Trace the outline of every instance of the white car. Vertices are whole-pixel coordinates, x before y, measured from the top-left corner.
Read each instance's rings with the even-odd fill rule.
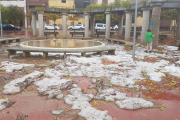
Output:
[[[95,28],[96,31],[105,31],[106,27],[106,24],[100,23],[96,23]],[[110,27],[110,30],[112,30],[112,27]]]
[[[117,31],[118,29],[118,25],[116,25],[113,27],[114,28],[112,29]],[[125,29],[125,26],[123,24],[123,29]]]
[[[48,24],[47,23],[44,27],[44,29],[48,30],[52,30],[57,29],[55,30],[60,30],[60,27],[59,26],[55,26],[54,28],[54,25]]]
[[[78,30],[84,30],[84,25],[82,24],[76,24],[72,26],[68,26],[69,31],[70,30],[75,30],[73,29]]]
[[[112,28],[117,31],[118,29],[118,25],[116,25]]]

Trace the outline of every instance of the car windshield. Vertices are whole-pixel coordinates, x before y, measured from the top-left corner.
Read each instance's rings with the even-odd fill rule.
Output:
[[[97,27],[103,27],[103,25],[97,25]]]

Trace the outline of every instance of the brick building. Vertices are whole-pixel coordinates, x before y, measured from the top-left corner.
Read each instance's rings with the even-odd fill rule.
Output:
[[[16,5],[19,7],[20,7],[24,10],[25,16],[27,14],[26,7],[26,0],[5,0],[1,1],[1,3],[3,6]],[[18,22],[20,23],[15,23],[16,26],[18,26],[22,27],[27,28],[27,18],[23,19],[25,20]]]
[[[43,6],[48,7],[48,0],[26,0],[26,4],[27,8],[26,6],[27,12],[27,14],[30,14],[30,10],[36,7],[37,6]],[[30,28],[31,28],[31,20],[29,19],[27,19],[27,27]],[[37,27],[37,29],[39,25],[38,24],[38,19],[37,21],[37,25],[36,23]],[[44,16],[44,21],[46,21],[45,17]]]

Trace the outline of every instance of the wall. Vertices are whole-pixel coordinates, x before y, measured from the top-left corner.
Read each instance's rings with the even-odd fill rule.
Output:
[[[108,4],[110,4],[116,1],[114,0],[108,0]]]
[[[30,14],[30,9],[32,9],[35,8],[36,6],[42,6],[45,5],[46,7],[48,7],[48,0],[26,0],[26,3],[27,5],[26,6],[27,6],[27,14]],[[31,20],[30,19],[27,19],[27,26],[28,26],[28,28],[31,28]],[[38,22],[37,23],[36,26],[37,26],[37,28],[39,28]],[[38,20],[37,21],[38,21]],[[47,23],[48,23],[48,22]]]
[[[66,3],[61,3],[61,0],[49,0],[49,7],[64,8],[74,8],[75,7],[75,3],[74,0],[66,0]],[[81,24],[84,24],[84,15],[81,15],[81,17],[77,22],[76,20],[74,24],[78,24],[78,22],[81,22]],[[57,25],[61,27],[59,28],[62,29],[62,19],[57,19],[56,22]],[[67,26],[70,26],[72,22],[73,21],[67,20]],[[49,20],[49,24],[53,24],[55,23],[51,20]],[[85,0],[80,0],[81,2]],[[67,15],[72,16],[70,14]]]
[[[75,8],[84,8],[88,5],[90,4],[90,0],[74,0],[75,4]]]
[[[62,3],[62,0],[49,0],[49,7],[62,8],[71,8],[75,7],[74,0],[66,0],[66,3]]]
[[[90,3],[93,4],[97,4],[108,3],[109,4],[114,2],[116,0],[90,0]]]

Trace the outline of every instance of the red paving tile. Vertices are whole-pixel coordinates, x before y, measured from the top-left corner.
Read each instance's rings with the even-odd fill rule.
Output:
[[[118,106],[114,103],[107,103],[102,101],[97,103],[100,103],[96,106],[93,106],[96,108],[100,110],[105,110],[109,111],[109,115],[110,115],[116,120],[180,120],[180,114],[179,116],[180,110],[180,108],[176,106],[180,106],[180,101],[173,101],[157,100],[158,101],[151,100],[157,104],[166,105],[166,109],[165,107],[164,110],[161,111],[160,108],[151,108],[147,109],[131,110],[125,110],[118,108]]]
[[[47,100],[46,97],[39,96],[39,94],[38,93],[26,91],[16,95],[8,95],[4,97],[6,97],[15,102],[16,102],[14,105],[9,108],[7,108],[1,111],[0,114],[0,120],[15,120],[18,115],[20,114],[24,114],[28,115],[27,119],[25,120],[54,120],[55,118],[55,116],[50,114],[48,111],[53,110],[58,108],[59,109],[63,109],[70,106],[64,104],[64,102],[60,100],[53,99]],[[10,113],[7,113],[8,112]]]

